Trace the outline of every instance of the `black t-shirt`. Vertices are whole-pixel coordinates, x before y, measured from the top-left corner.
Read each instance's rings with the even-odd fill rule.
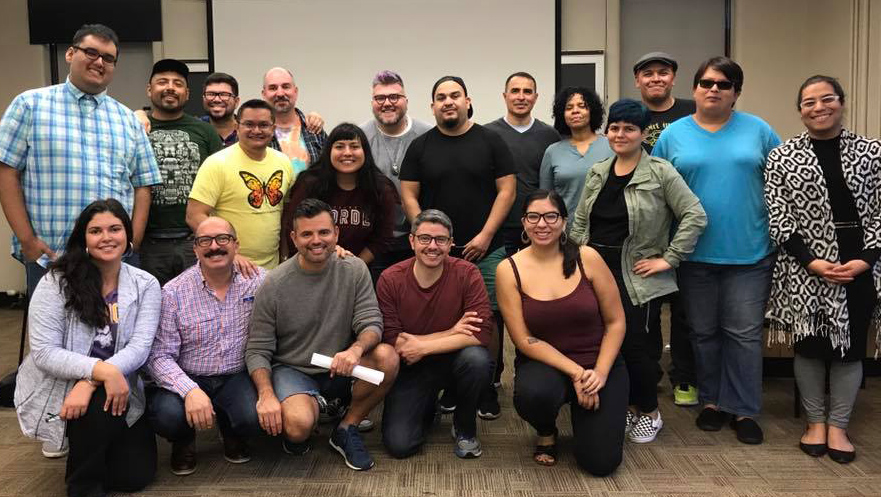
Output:
[[[444,135],[435,127],[415,139],[407,150],[402,165],[400,175],[400,180],[420,182],[419,204],[422,209],[432,208],[441,210],[451,218],[456,245],[464,245],[481,231],[489,215],[497,194],[495,179],[515,173],[511,152],[498,134],[475,123],[467,132],[458,136]],[[498,230],[489,247],[490,252],[502,245]]]
[[[604,245],[621,246],[629,233],[629,218],[624,193],[624,189],[631,179],[635,170],[624,176],[616,176],[613,166],[606,181],[598,194],[590,213],[590,241]]]
[[[695,100],[681,99],[676,98],[672,106],[665,111],[659,112],[651,111],[651,116],[650,123],[646,129],[646,137],[644,141],[644,146],[648,153],[651,153],[654,146],[663,130],[671,123],[681,118],[695,113],[696,109]]]

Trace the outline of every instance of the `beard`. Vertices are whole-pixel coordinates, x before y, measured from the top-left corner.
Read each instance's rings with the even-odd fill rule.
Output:
[[[169,94],[161,94],[150,99],[154,108],[158,108],[171,113],[177,112],[183,109],[187,101],[180,95],[174,94],[175,99],[174,103],[165,103],[165,96],[172,96]]]
[[[445,118],[441,119],[438,124],[442,127],[449,130],[453,130],[461,124],[459,117]]]
[[[406,112],[402,109],[394,111],[395,112],[391,116],[387,116],[384,112],[375,113],[375,117],[377,121],[384,125],[393,126],[398,124],[404,119]]]

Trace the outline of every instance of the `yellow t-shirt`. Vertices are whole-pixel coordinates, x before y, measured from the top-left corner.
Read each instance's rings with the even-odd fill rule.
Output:
[[[268,148],[264,160],[256,161],[248,157],[237,143],[207,157],[197,172],[189,197],[214,208],[216,214],[231,223],[237,232],[241,254],[266,269],[272,269],[279,264],[278,248],[283,202],[295,178],[290,159],[281,152]]]

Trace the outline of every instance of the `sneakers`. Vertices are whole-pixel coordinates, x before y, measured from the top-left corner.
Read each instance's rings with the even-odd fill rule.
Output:
[[[629,409],[626,409],[626,417],[624,431],[625,435],[628,435],[631,431],[638,418],[638,416]]]
[[[50,442],[43,442],[41,449],[42,455],[46,458],[54,459],[57,458],[61,458],[67,456],[69,452],[68,441],[66,437],[65,437],[62,442],[61,448]]]
[[[454,393],[450,388],[445,388],[443,393],[438,402],[438,411],[443,414],[452,413],[456,408],[456,401]]]
[[[678,406],[693,406],[699,404],[697,388],[695,386],[685,383],[681,383],[673,388],[674,404]]]
[[[319,395],[316,399],[319,405],[319,423],[324,424],[334,422],[338,422],[346,413],[348,406],[343,403],[342,399],[336,398],[328,400]]]
[[[374,422],[368,418],[364,418],[358,425],[358,429],[361,433],[372,431],[375,426]]]
[[[229,462],[235,464],[241,464],[249,462],[251,459],[249,448],[245,440],[231,433],[221,434],[221,438],[224,446],[224,458]]]
[[[455,426],[451,426],[451,435],[455,441],[454,450],[455,455],[464,459],[470,459],[480,457],[482,453],[481,445],[479,440],[476,436],[471,438],[467,438],[464,436],[457,434]]]
[[[663,421],[659,411],[656,419],[649,415],[645,414],[640,414],[636,420],[629,434],[629,441],[636,443],[648,443],[654,441],[663,426]]]
[[[761,428],[755,420],[751,418],[744,418],[738,421],[736,417],[732,417],[730,424],[733,429],[735,430],[737,438],[742,443],[754,445],[761,444],[763,441],[763,432]]]
[[[308,440],[301,442],[293,442],[287,439],[282,436],[282,447],[284,452],[291,455],[298,456],[303,456],[307,454],[311,451],[312,447],[311,442]]]
[[[478,406],[477,415],[481,418],[487,420],[493,420],[499,418],[501,414],[500,409],[500,405],[498,401],[498,394],[496,390],[490,386],[486,387],[483,392]]]
[[[366,448],[357,427],[351,425],[344,429],[340,427],[335,428],[329,440],[329,444],[344,457],[346,465],[351,469],[360,471],[369,469],[374,466],[374,462]]]
[[[720,431],[728,417],[727,414],[716,409],[705,407],[696,419],[696,424],[699,429],[706,431]]]
[[[170,468],[172,473],[178,476],[185,476],[194,473],[196,469],[196,448],[195,439],[188,442],[173,442],[170,463]]]

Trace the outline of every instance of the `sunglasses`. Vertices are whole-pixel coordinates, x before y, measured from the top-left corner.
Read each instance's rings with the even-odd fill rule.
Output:
[[[714,85],[718,87],[719,90],[723,91],[732,89],[734,85],[733,82],[725,80],[701,79],[698,82],[698,86],[704,89],[711,89]]]

